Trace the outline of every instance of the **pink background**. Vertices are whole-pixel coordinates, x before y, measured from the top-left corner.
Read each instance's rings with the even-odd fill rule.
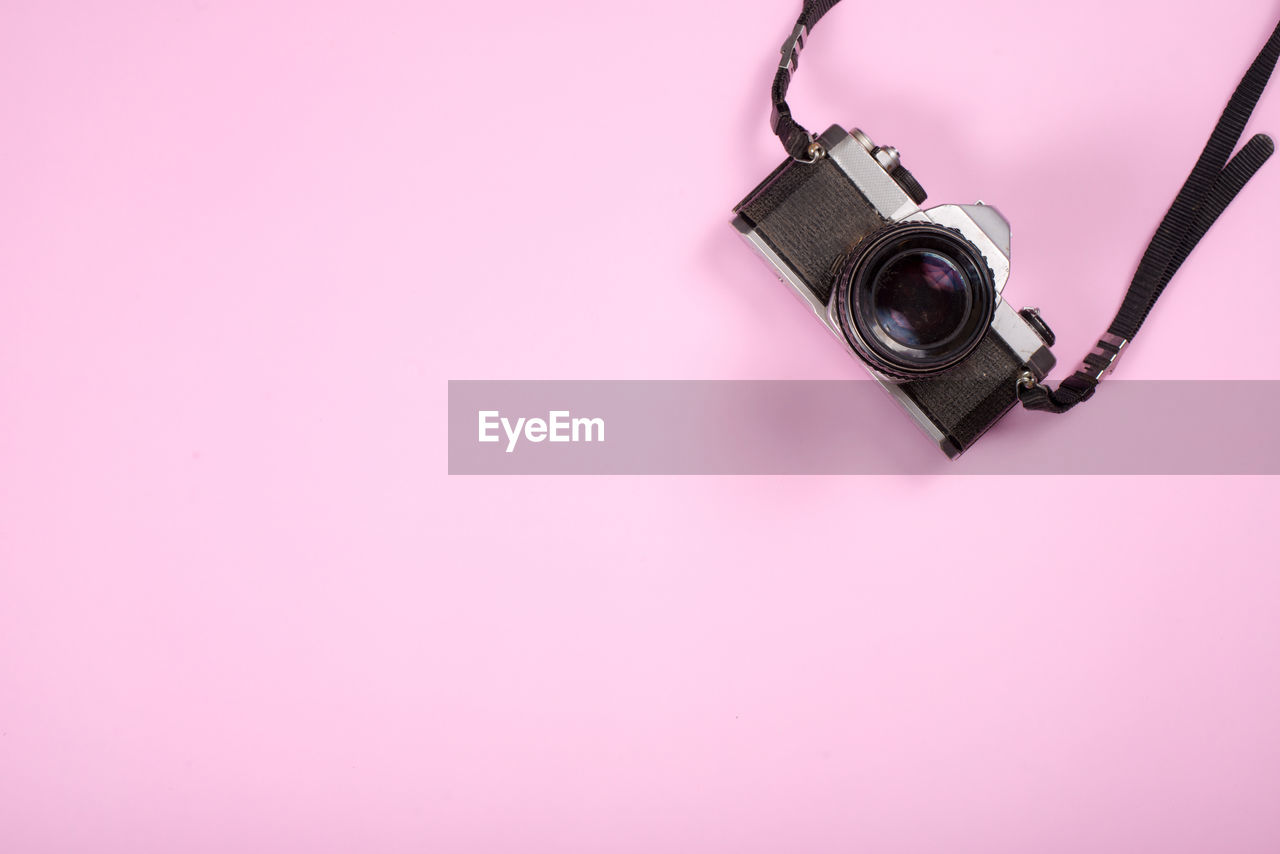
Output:
[[[861,375],[726,226],[730,206],[781,158],[767,128],[769,76],[799,2],[204,3],[6,3],[0,18],[0,850],[8,852],[1133,852],[1273,852],[1280,849],[1280,601],[1272,478],[449,478],[446,473],[446,380],[492,378],[843,378]],[[1015,225],[1012,301],[1044,308],[1069,368],[1108,322],[1140,252],[1243,70],[1280,14],[1276,2],[917,1],[841,5],[818,27],[793,92],[800,121],[855,123],[902,153],[937,201],[996,203]],[[1275,248],[1280,165],[1270,165],[1184,269],[1121,369],[1136,378],[1277,378]],[[1280,132],[1280,92],[1270,93],[1253,126]]]

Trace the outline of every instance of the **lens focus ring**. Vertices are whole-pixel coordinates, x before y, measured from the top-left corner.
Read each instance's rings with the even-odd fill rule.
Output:
[[[957,231],[937,224],[912,222],[890,225],[865,240],[843,267],[835,284],[835,307],[840,326],[854,351],[875,370],[904,379],[934,375],[955,365],[973,350],[989,328],[996,300],[993,276],[984,256]]]

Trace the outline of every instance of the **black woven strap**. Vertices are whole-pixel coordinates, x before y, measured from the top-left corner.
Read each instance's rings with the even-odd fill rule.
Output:
[[[1033,382],[1019,388],[1019,397],[1028,409],[1061,413],[1090,398],[1103,377],[1112,369],[1123,348],[1132,341],[1157,300],[1183,262],[1243,187],[1274,153],[1274,141],[1262,134],[1254,136],[1235,156],[1231,157],[1280,57],[1280,27],[1279,23],[1231,98],[1196,165],[1165,216],[1141,260],[1118,313],[1105,334],[1077,370],[1054,389]]]
[[[812,28],[839,0],[806,0],[793,31],[781,48],[782,57],[772,85],[772,105],[771,126],[790,156],[803,160],[811,159],[807,153],[813,136],[792,117],[790,109],[785,100],[792,76],[798,66],[799,55]]]

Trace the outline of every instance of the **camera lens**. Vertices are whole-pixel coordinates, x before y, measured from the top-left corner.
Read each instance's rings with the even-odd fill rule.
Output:
[[[952,261],[937,252],[912,249],[901,253],[884,264],[874,278],[871,297],[877,322],[892,339],[907,347],[919,348],[934,347],[952,338],[961,327],[968,309],[969,289],[964,271]]]
[[[867,238],[845,265],[836,283],[836,310],[843,332],[857,353],[874,368],[891,375],[907,378],[936,374],[956,364],[974,349],[989,327],[994,310],[995,290],[991,273],[981,253],[957,231],[931,223],[899,223]]]

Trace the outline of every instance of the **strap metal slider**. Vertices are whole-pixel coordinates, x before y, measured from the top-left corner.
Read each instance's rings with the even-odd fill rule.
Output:
[[[779,69],[785,69],[794,74],[798,67],[798,59],[807,39],[809,29],[803,24],[797,24],[790,35],[781,47],[781,60],[779,64]]]
[[[1124,338],[1108,333],[1104,333],[1095,346],[1085,357],[1077,371],[1098,381],[1112,372],[1129,341]]]

